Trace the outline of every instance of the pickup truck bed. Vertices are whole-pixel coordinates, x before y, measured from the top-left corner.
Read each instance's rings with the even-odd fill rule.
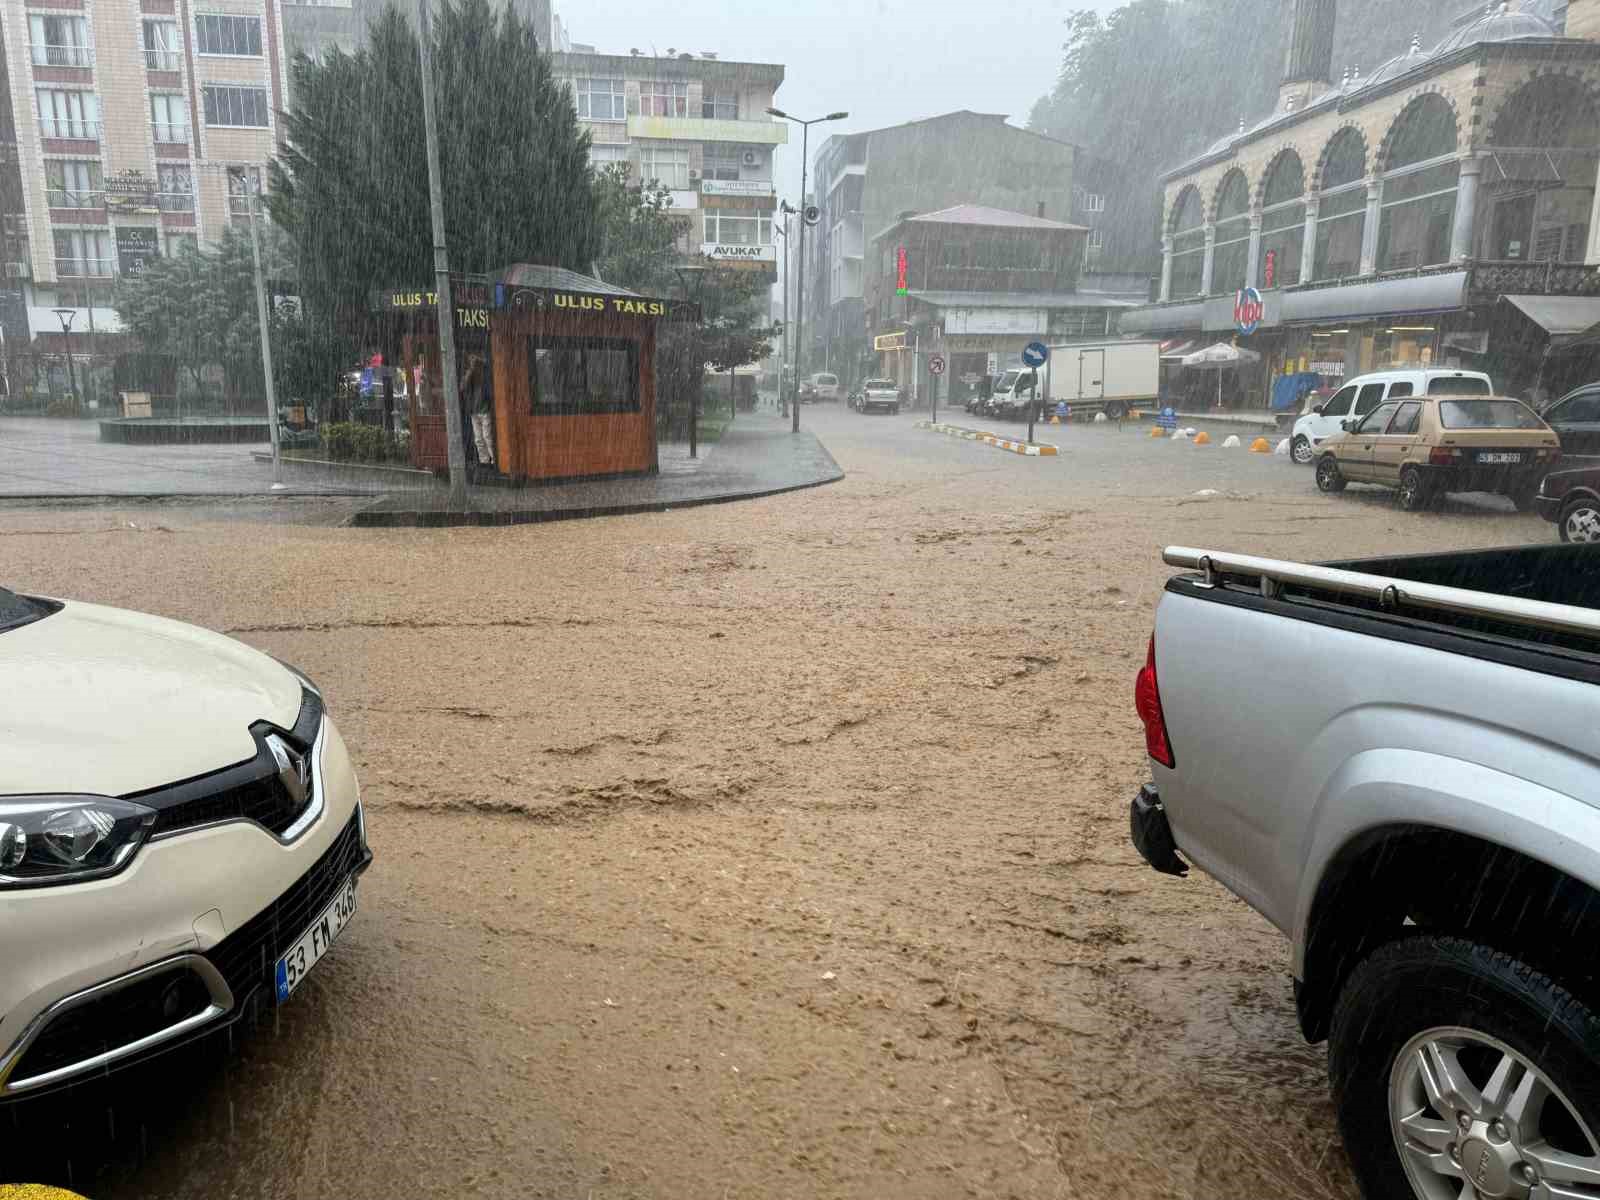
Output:
[[[1424,1103],[1425,1137],[1414,1139],[1389,1080],[1415,1081],[1415,1039],[1510,1048],[1523,1057],[1509,1071],[1544,1070],[1560,1082],[1579,1117],[1600,1132],[1600,1042],[1600,788],[1600,556],[1591,545],[1553,545],[1310,565],[1173,547],[1164,558],[1186,572],[1169,579],[1157,611],[1151,656],[1137,689],[1154,779],[1132,806],[1134,841],[1154,867],[1178,874],[1185,855],[1290,936],[1297,1008],[1308,1039],[1331,1038],[1330,1063],[1346,1141],[1368,1194],[1388,1196],[1397,1169],[1518,1181],[1542,1153],[1529,1130],[1504,1139],[1483,1132],[1501,1109]],[[1574,994],[1593,1006],[1559,1047],[1554,1031],[1572,1019]],[[1600,1142],[1594,1143],[1594,1180],[1600,1181]]]

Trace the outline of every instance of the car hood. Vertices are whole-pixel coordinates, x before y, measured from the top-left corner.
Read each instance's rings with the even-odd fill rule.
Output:
[[[187,624],[113,608],[68,602],[58,613],[0,634],[0,676],[6,683],[0,698],[0,795],[34,792],[80,792],[121,795],[191,778],[252,757],[257,750],[247,727],[260,719],[291,728],[299,710],[302,686],[292,673],[270,657],[229,638]]]

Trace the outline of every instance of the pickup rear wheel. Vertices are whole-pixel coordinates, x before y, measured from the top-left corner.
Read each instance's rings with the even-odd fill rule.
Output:
[[[1317,461],[1315,472],[1317,487],[1325,493],[1335,493],[1343,491],[1348,484],[1340,469],[1337,460],[1332,454],[1326,454]]]
[[[1464,1195],[1518,1198],[1596,1195],[1600,1172],[1600,1014],[1546,974],[1508,954],[1458,937],[1419,934],[1387,943],[1355,968],[1341,990],[1330,1031],[1330,1076],[1344,1143],[1367,1200],[1455,1200]]]

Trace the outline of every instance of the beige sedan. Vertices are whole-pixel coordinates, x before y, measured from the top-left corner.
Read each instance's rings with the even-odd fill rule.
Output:
[[[1446,492],[1491,492],[1509,496],[1521,511],[1531,508],[1543,476],[1560,460],[1558,436],[1526,405],[1511,398],[1471,396],[1418,396],[1386,401],[1364,417],[1345,422],[1345,430],[1324,442],[1316,464],[1316,479],[1320,491],[1341,492],[1349,482],[1372,483],[1395,490],[1399,506],[1409,511],[1424,508]]]

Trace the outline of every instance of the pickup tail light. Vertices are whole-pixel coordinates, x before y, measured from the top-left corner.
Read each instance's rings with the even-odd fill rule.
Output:
[[[1169,768],[1175,767],[1175,759],[1169,740],[1159,693],[1156,667],[1154,638],[1150,638],[1146,665],[1137,673],[1135,691],[1136,710],[1144,726],[1147,752],[1152,759]]]
[[[1432,465],[1453,465],[1461,459],[1462,451],[1456,448],[1437,446],[1430,449],[1428,461]]]

